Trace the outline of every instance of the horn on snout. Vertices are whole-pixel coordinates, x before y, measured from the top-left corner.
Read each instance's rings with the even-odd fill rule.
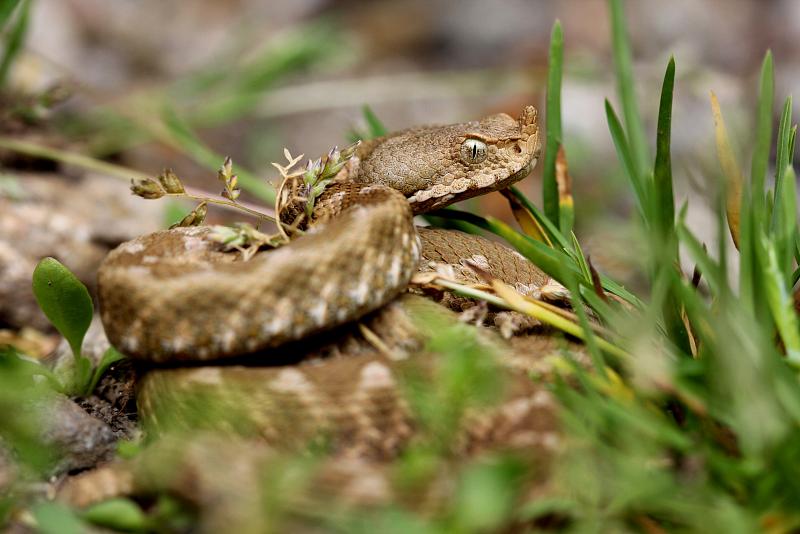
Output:
[[[532,135],[538,132],[538,126],[537,122],[538,114],[537,110],[534,106],[528,105],[523,110],[518,118],[518,122],[520,126],[521,133],[524,135]]]

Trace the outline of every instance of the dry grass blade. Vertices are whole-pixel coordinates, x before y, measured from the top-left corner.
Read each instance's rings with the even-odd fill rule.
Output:
[[[567,235],[572,231],[574,224],[574,203],[571,191],[571,178],[568,171],[567,159],[563,145],[560,145],[557,154],[555,168],[555,176],[558,188],[559,206],[559,227],[562,233]]]
[[[495,293],[503,302],[505,307],[534,318],[545,324],[549,325],[586,342],[587,333],[577,322],[577,317],[571,313],[551,305],[523,295],[510,286],[506,284],[472,262],[467,261],[466,264],[481,277],[489,283]],[[619,358],[625,359],[629,357],[627,352],[605,339],[599,337],[595,340],[601,349]],[[610,335],[608,331],[598,325],[589,324],[591,330],[597,334]]]
[[[735,245],[739,250],[740,224],[740,219],[743,176],[730,144],[729,139],[717,97],[713,91],[710,94],[711,105],[714,122],[718,156],[726,181],[726,212],[730,233]]]
[[[501,193],[508,201],[515,219],[524,233],[536,240],[546,244],[552,248],[553,245],[547,234],[531,212],[517,199],[509,189],[500,190]]]
[[[591,256],[587,257],[587,262],[590,272],[592,282],[595,292],[604,302],[608,303],[609,301],[607,296],[605,292],[602,287],[602,283],[598,272],[591,261]]]

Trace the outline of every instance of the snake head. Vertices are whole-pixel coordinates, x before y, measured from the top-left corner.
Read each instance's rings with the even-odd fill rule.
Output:
[[[503,189],[527,176],[533,168],[540,154],[540,141],[536,109],[532,106],[526,106],[517,120],[504,113],[491,115],[477,121],[441,126],[431,126],[412,129],[368,143],[360,158],[354,178],[359,182],[387,185],[400,191],[405,195],[415,213],[422,213],[492,191]]]

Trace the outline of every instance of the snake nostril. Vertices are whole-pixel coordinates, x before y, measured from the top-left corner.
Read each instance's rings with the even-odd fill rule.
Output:
[[[521,154],[522,152],[522,148],[519,144],[515,144],[514,146],[514,150],[516,154]]]

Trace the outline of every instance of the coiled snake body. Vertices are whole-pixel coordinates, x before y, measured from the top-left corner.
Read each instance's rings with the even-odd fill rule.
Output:
[[[395,300],[395,306],[421,306],[412,298],[394,299],[403,292],[421,262],[478,258],[489,265],[504,265],[509,283],[543,283],[543,274],[509,250],[485,240],[438,231],[418,232],[413,225],[413,215],[507,186],[529,174],[539,155],[540,144],[535,109],[528,105],[517,119],[501,113],[468,123],[411,129],[361,144],[352,160],[318,201],[310,231],[280,249],[260,253],[246,263],[208,239],[209,229],[200,227],[162,231],[127,242],[109,254],[98,273],[103,325],[112,344],[130,357],[171,366],[147,374],[140,387],[140,410],[157,424],[165,417],[159,408],[179,402],[178,393],[187,391],[188,384],[232,407],[258,404],[259,433],[278,442],[287,434],[306,436],[322,429],[348,435],[351,441],[379,443],[383,449],[392,449],[409,433],[407,416],[386,407],[402,404],[392,372],[397,362],[373,352],[362,358],[330,357],[299,365],[285,365],[280,347],[295,347],[297,342],[357,319],[388,324],[402,344],[404,319],[391,306],[383,313],[367,315]],[[256,366],[224,365],[225,360],[247,354]],[[211,366],[183,366],[193,361],[208,361]],[[388,426],[401,428],[392,439]],[[221,395],[220,384],[231,385]]]

